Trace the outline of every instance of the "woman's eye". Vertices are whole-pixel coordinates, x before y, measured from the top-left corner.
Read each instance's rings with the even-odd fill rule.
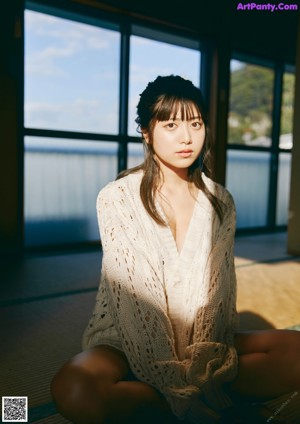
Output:
[[[176,125],[175,124],[174,122],[171,122],[167,124],[166,127],[170,129],[174,129]]]
[[[192,123],[192,127],[196,129],[200,129],[202,126],[202,122],[197,121]]]

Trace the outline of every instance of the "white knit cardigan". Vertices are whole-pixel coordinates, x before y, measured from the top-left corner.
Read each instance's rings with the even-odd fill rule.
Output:
[[[225,204],[225,214],[222,224],[209,200],[203,192],[199,192],[182,250],[178,252],[170,227],[158,225],[145,210],[140,197],[141,171],[108,184],[99,194],[97,201],[97,209],[103,252],[101,279],[93,315],[84,333],[83,342],[84,349],[101,344],[108,344],[124,351],[132,370],[137,378],[154,386],[166,397],[176,415],[196,423],[215,423],[220,415],[216,412],[230,405],[230,400],[222,388],[222,384],[235,378],[237,371],[237,356],[233,341],[234,333],[237,329],[236,286],[233,251],[235,228],[235,210],[232,198],[226,189],[210,180],[203,173],[203,180],[210,191]],[[164,213],[157,202],[158,209],[164,218]]]

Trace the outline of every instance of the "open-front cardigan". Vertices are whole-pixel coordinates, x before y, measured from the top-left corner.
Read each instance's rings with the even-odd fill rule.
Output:
[[[200,189],[182,249],[179,253],[170,228],[156,223],[145,210],[140,197],[140,186],[142,173],[138,172],[110,183],[100,191],[97,201],[97,209],[103,252],[101,279],[93,315],[84,333],[83,344],[84,349],[100,344],[108,344],[125,352],[131,368],[137,378],[154,386],[165,396],[177,416],[187,418],[196,423],[215,423],[218,416],[217,411],[230,405],[230,400],[222,389],[222,384],[235,378],[237,370],[237,356],[233,342],[234,333],[237,329],[236,286],[233,251],[235,228],[235,210],[232,198],[226,189],[212,181],[203,174],[203,179],[209,190],[223,202],[225,211],[222,224],[205,194]],[[157,203],[158,209],[163,216],[163,211]]]

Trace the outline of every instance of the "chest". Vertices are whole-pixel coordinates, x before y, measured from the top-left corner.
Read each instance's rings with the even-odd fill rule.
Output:
[[[177,247],[179,253],[182,249],[188,230],[193,216],[195,205],[196,199],[189,193],[185,194],[185,195],[168,198],[168,200],[164,199],[162,203],[162,207]]]

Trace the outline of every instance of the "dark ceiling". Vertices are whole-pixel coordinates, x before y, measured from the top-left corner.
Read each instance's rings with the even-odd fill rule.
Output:
[[[217,40],[228,39],[233,49],[271,59],[281,59],[290,63],[295,63],[297,30],[300,11],[291,10],[287,11],[238,10],[238,5],[251,3],[228,0],[207,1],[201,0],[153,0],[149,1],[135,0],[95,0],[95,3],[115,7],[126,14],[138,15],[151,20],[156,20],[178,25],[197,32],[201,36],[205,36]],[[297,4],[295,0],[289,2],[285,0],[285,4]],[[258,1],[254,4],[269,4],[266,2]]]

